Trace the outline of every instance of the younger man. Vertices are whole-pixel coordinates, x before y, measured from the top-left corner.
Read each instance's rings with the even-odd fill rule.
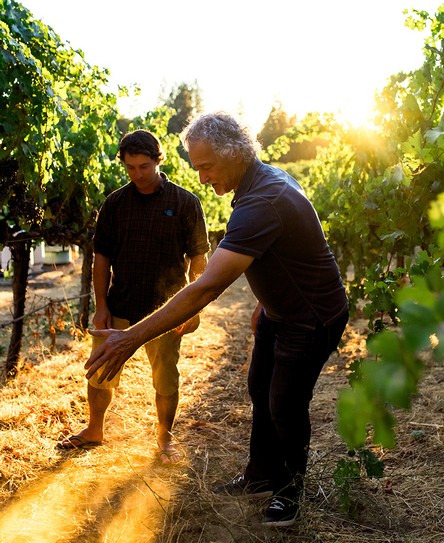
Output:
[[[94,240],[95,252],[93,275],[96,309],[93,321],[96,329],[128,328],[163,304],[178,291],[201,275],[205,268],[209,245],[204,215],[199,199],[193,194],[170,181],[159,169],[164,153],[157,138],[147,130],[136,130],[125,135],[120,142],[118,156],[125,166],[131,182],[109,195],[100,211]],[[182,335],[193,332],[200,324],[197,316],[164,335],[144,345],[151,365],[156,398],[158,425],[157,439],[162,463],[175,463],[181,458],[173,443],[171,432],[177,409],[179,396],[179,374],[177,366]],[[66,449],[91,447],[102,444],[105,415],[113,397],[113,390],[119,383],[121,371],[110,381],[99,382],[100,371],[88,381],[88,400],[90,408],[90,421],[85,429],[59,443],[59,448]],[[93,351],[99,343],[93,342]]]

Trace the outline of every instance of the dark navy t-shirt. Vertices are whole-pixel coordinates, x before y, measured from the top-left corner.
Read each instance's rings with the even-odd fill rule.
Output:
[[[226,234],[219,246],[224,249],[255,257],[245,275],[256,297],[264,306],[267,316],[273,320],[290,322],[298,326],[312,328],[319,323],[329,325],[347,310],[347,300],[337,264],[325,238],[317,213],[297,182],[283,170],[264,164],[256,159],[249,167],[236,192],[232,203],[233,211],[227,226]]]

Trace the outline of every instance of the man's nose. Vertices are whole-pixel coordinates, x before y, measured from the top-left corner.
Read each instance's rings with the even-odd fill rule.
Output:
[[[199,172],[199,177],[201,185],[202,184],[204,184],[208,182],[208,177],[205,172]]]

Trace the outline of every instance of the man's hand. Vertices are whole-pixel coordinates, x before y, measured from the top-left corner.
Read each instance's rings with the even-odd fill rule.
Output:
[[[112,317],[111,313],[107,307],[101,308],[96,308],[96,311],[93,317],[92,321],[95,326],[96,330],[111,329],[112,327]]]
[[[200,319],[199,314],[198,314],[193,317],[181,325],[175,328],[177,335],[181,336],[192,333],[199,327],[200,323]]]
[[[134,343],[128,330],[106,329],[108,330],[91,330],[89,334],[106,339],[91,355],[84,367],[88,370],[86,377],[88,380],[102,365],[107,364],[98,382],[102,383],[106,378],[109,382],[115,376],[123,365],[134,353],[138,349],[134,345]]]

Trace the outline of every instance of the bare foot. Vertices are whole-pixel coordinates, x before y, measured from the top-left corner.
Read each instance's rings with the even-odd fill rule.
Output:
[[[102,441],[96,441],[88,440],[78,435],[73,435],[57,443],[57,448],[64,450],[83,449],[88,449],[100,446],[102,445]]]
[[[171,433],[168,432],[167,434],[159,435],[157,442],[159,450],[159,456],[162,464],[174,464],[180,461],[182,456],[178,449],[177,449],[173,443],[173,439]]]
[[[76,434],[64,439],[57,443],[57,448],[65,450],[78,449],[83,449],[95,447],[102,445],[103,435],[102,433],[100,436],[95,436],[88,432],[88,427]]]

